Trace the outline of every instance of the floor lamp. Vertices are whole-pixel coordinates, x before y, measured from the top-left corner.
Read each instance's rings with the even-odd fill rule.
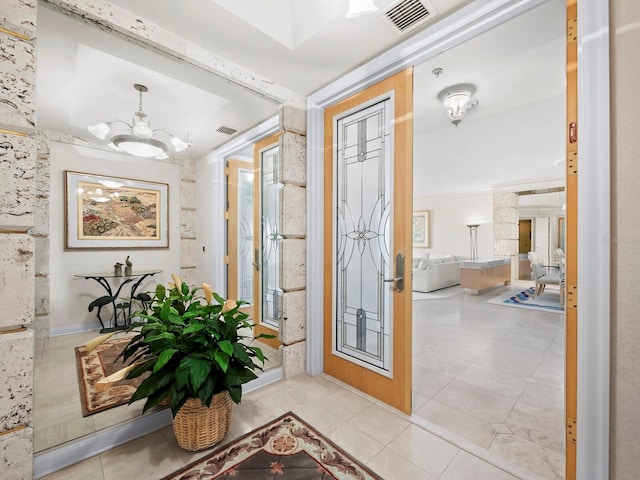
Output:
[[[477,231],[480,224],[468,224],[467,227],[469,228],[470,238],[470,259],[473,261],[477,260],[478,254],[477,235]]]

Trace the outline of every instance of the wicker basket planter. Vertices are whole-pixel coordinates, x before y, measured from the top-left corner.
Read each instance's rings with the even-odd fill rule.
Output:
[[[224,438],[230,426],[233,404],[229,392],[225,390],[213,396],[209,409],[201,403],[200,399],[188,399],[177,413],[173,419],[173,428],[179,447],[189,451],[196,451],[210,448]]]

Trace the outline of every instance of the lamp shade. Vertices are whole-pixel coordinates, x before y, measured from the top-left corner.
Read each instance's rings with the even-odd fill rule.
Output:
[[[349,0],[349,8],[345,16],[348,18],[351,18],[367,14],[374,13],[379,9],[373,2],[373,0]]]

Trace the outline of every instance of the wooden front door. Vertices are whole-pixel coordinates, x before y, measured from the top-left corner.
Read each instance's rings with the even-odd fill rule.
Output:
[[[411,309],[413,133],[413,70],[407,69],[332,106],[325,108],[325,269],[324,370],[328,374],[408,414],[411,410]]]

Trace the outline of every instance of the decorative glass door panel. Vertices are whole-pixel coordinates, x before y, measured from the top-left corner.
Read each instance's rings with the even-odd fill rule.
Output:
[[[253,304],[254,295],[253,286],[254,282],[253,273],[254,231],[254,170],[253,163],[231,158],[227,162],[228,171],[227,188],[228,215],[227,242],[228,265],[227,274],[228,294],[229,298],[242,300],[250,304],[242,306],[242,311],[246,313],[252,318],[254,313]]]
[[[390,201],[393,195],[393,157],[391,153],[391,121],[392,99],[386,99],[368,107],[336,119],[337,149],[335,159],[335,245],[336,257],[334,282],[336,286],[334,325],[334,346],[336,354],[348,357],[364,366],[387,376],[391,376],[392,347],[390,341],[392,326],[392,285],[385,283],[385,278],[392,278],[394,274],[390,260],[392,244]]]
[[[279,328],[282,314],[282,292],[280,285],[279,247],[283,237],[279,232],[279,221],[280,193],[283,186],[278,177],[279,147],[276,145],[261,152],[261,195],[262,263],[261,275],[262,285],[262,323],[274,328]]]

